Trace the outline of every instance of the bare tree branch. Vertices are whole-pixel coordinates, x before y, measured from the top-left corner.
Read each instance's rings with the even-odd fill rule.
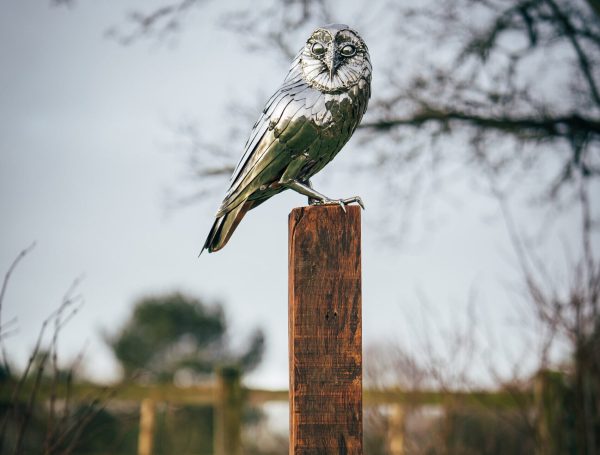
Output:
[[[592,73],[592,66],[588,57],[580,44],[576,31],[570,19],[563,11],[554,0],[545,0],[550,6],[559,23],[562,27],[565,36],[571,44],[576,54],[579,61],[579,66],[588,84],[590,92],[597,106],[600,106],[600,94],[596,82]]]
[[[404,118],[396,118],[363,122],[359,128],[385,131],[395,127],[405,126],[418,127],[428,122],[448,123],[454,121],[475,127],[501,131],[510,134],[525,136],[525,133],[534,133],[536,138],[553,137],[565,137],[577,134],[589,134],[600,135],[600,119],[587,118],[577,115],[553,117],[495,117],[450,110],[440,110],[433,108],[428,108]]]
[[[179,28],[184,15],[189,12],[192,8],[204,2],[206,0],[180,0],[173,3],[166,4],[155,9],[146,12],[138,10],[130,12],[127,17],[127,21],[129,24],[129,31],[122,31],[118,26],[113,26],[107,30],[106,35],[117,40],[121,45],[129,45],[140,39],[155,36],[160,39],[164,39],[176,32]]]

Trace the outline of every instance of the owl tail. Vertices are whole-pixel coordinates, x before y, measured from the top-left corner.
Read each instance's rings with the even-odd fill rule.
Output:
[[[235,208],[221,217],[217,217],[211,229],[200,254],[206,249],[211,253],[220,250],[226,245],[237,226],[248,210],[249,210],[253,204],[246,202],[240,204]]]

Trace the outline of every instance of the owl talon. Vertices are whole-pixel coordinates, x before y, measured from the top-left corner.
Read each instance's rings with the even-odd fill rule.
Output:
[[[335,200],[327,199],[320,200],[316,199],[309,199],[309,205],[339,205],[345,213],[347,212],[346,207],[347,204],[356,203],[365,211],[365,206],[362,200],[358,195],[353,197],[344,199]]]
[[[343,199],[344,204],[356,203],[364,210],[365,210],[365,206],[362,200],[359,196],[354,196],[354,197]]]

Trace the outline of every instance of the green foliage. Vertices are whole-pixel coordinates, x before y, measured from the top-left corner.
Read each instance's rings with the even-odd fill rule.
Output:
[[[75,421],[79,419],[84,419],[85,423],[77,433],[70,433],[62,446],[58,447],[55,453],[62,454],[73,453],[78,454],[103,455],[107,454],[120,455],[135,453],[137,448],[139,419],[137,406],[127,407],[111,410],[101,409],[89,420],[85,418],[87,412],[84,405],[79,405],[69,420]]]
[[[445,448],[441,453],[471,454],[505,455],[528,454],[534,453],[534,441],[525,420],[516,411],[499,411],[480,408],[459,407],[448,411],[445,420],[442,440]],[[430,453],[440,453],[437,449]]]
[[[171,406],[167,406],[157,409],[157,416],[154,438],[154,455],[187,454],[210,455],[214,454],[213,436],[214,432],[214,408],[210,406],[185,406],[181,407]]]
[[[146,382],[169,382],[182,377],[186,382],[195,381],[199,377],[212,372],[216,366],[227,364],[237,365],[247,371],[257,366],[261,359],[264,349],[264,336],[261,330],[256,329],[244,352],[232,353],[228,347],[228,335],[225,315],[221,305],[208,306],[198,299],[177,293],[144,298],[136,303],[132,316],[116,334],[104,337],[123,368],[126,377],[134,377]]]

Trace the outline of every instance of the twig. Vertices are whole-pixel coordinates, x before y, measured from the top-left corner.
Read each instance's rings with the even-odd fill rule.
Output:
[[[21,251],[13,261],[5,275],[0,292],[0,334],[2,329],[1,317],[2,313],[2,307],[3,301],[7,287],[8,283],[13,272],[19,263],[35,246],[37,242],[33,242],[31,245]]]
[[[20,455],[22,452],[22,446],[25,434],[27,430],[29,422],[37,396],[37,392],[39,389],[46,362],[48,357],[48,353],[44,353],[41,358],[38,366],[33,388],[29,398],[28,404],[25,413],[24,418],[18,430],[17,436],[17,440],[15,448],[15,455]]]

